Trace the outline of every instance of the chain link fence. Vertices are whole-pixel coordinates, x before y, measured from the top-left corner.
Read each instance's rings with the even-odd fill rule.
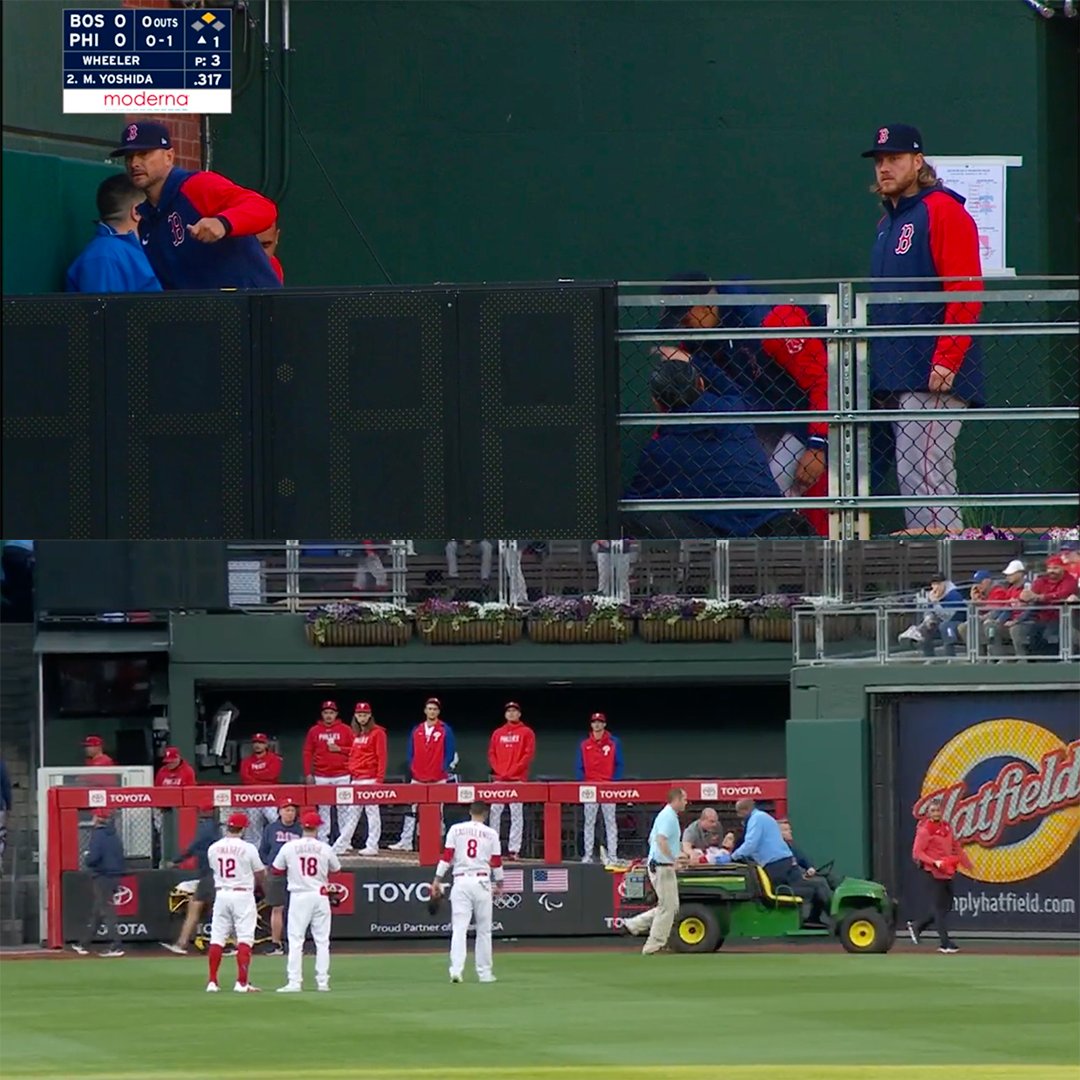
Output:
[[[931,281],[820,283],[712,282],[690,274],[688,280],[620,285],[623,518],[626,533],[643,538],[778,537],[817,535],[851,539],[905,532],[945,534],[982,524],[1043,528],[1075,524],[1078,393],[1077,280],[994,279],[975,292],[975,283]],[[943,336],[945,322],[957,331]]]

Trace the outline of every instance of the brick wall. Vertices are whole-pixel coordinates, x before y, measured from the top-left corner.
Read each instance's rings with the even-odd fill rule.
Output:
[[[176,153],[176,163],[184,168],[199,169],[202,165],[201,132],[201,115],[177,115],[134,114],[127,117],[127,120],[157,120],[164,123],[168,126]],[[129,8],[163,8],[176,11],[181,9],[172,8],[168,0],[122,0],[122,6]]]

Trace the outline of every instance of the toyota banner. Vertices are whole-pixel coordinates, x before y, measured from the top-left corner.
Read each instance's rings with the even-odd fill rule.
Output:
[[[944,799],[944,814],[971,860],[971,869],[960,868],[954,883],[956,929],[969,931],[1042,932],[1079,932],[1080,876],[1080,706],[1076,692],[1035,691],[1025,692],[920,694],[903,696],[898,703],[897,781],[901,894],[910,915],[924,906],[925,884],[910,855],[917,822],[934,796]]]

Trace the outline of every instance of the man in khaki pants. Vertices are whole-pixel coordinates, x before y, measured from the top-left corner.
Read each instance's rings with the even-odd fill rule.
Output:
[[[649,837],[648,872],[657,896],[657,906],[626,921],[625,927],[629,933],[639,936],[648,931],[648,938],[642,949],[642,955],[651,955],[665,949],[679,905],[679,896],[676,869],[687,864],[680,850],[681,828],[679,814],[685,810],[687,799],[685,789],[675,788],[669,792],[668,803],[656,816]]]

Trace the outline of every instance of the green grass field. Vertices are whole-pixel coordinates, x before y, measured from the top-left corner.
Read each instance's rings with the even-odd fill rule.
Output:
[[[858,957],[807,952],[642,958],[636,951],[518,952],[496,949],[497,984],[449,985],[443,954],[381,954],[336,956],[331,994],[276,995],[284,975],[284,959],[255,958],[252,980],[265,991],[257,996],[231,993],[235,960],[223,961],[222,994],[206,995],[204,960],[134,956],[118,960],[6,960],[0,963],[0,1076],[160,1080],[215,1078],[275,1080],[497,1078],[512,1080],[654,1080],[716,1077],[730,1080],[1076,1080],[1080,1058],[1080,963],[1076,957],[912,954]]]

